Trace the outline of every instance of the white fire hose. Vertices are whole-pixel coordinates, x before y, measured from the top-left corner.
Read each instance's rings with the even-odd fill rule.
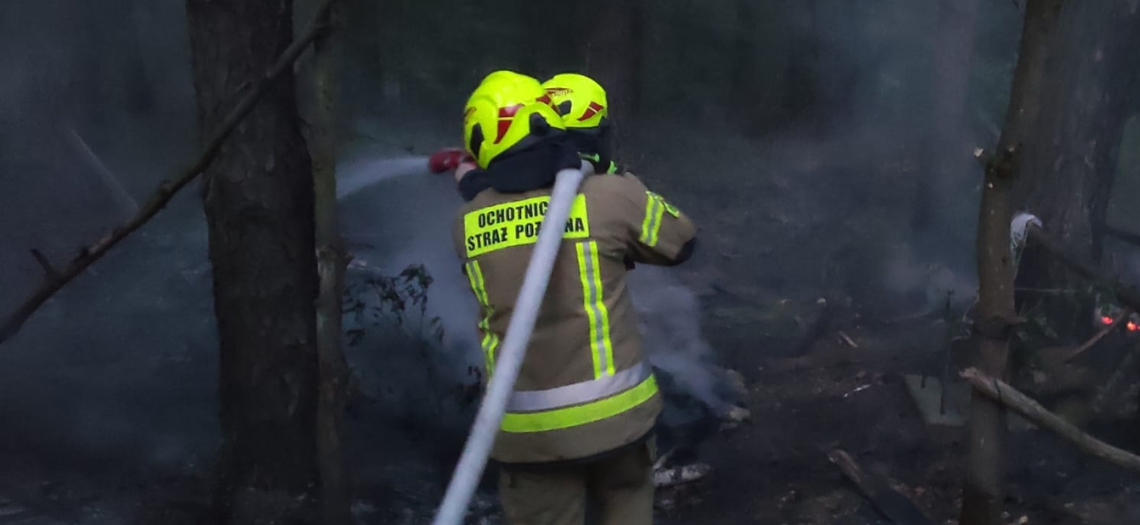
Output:
[[[561,243],[565,227],[580,184],[586,173],[592,172],[592,166],[583,161],[581,169],[565,169],[557,174],[550,201],[506,332],[492,377],[461,457],[454,472],[443,501],[432,525],[458,525],[462,523],[467,508],[481,478],[522,363]]]

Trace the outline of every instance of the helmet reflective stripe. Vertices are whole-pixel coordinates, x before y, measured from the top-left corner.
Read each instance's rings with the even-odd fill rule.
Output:
[[[596,102],[591,101],[587,107],[586,111],[582,116],[577,119],[580,122],[585,122],[587,121],[599,113],[605,111],[606,108]]]
[[[522,104],[517,104],[509,107],[500,108],[498,114],[499,118],[498,131],[494,144],[500,144],[509,130],[518,111],[518,110],[522,108]]]

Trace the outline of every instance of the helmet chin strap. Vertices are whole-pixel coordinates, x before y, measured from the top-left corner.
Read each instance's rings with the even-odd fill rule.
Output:
[[[605,173],[613,162],[612,145],[612,134],[610,126],[604,122],[602,127],[586,131],[581,131],[572,129],[567,132],[580,154],[591,159],[597,173]]]

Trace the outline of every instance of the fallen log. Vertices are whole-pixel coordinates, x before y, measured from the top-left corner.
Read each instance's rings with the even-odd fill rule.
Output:
[[[176,193],[181,190],[209,166],[231,133],[252,110],[269,89],[273,81],[284,72],[290,70],[306,49],[326,28],[326,21],[331,7],[338,0],[325,0],[317,9],[306,31],[286,49],[274,64],[264,75],[237,103],[210,137],[198,158],[186,169],[174,178],[164,181],[145,204],[135,215],[90,246],[84,248],[65,266],[54,272],[46,272],[43,282],[24,302],[5,318],[0,328],[0,346],[20,330],[27,320],[50,298],[128,236],[145,224],[166,206]],[[44,261],[38,261],[44,267]]]
[[[962,372],[961,376],[971,383],[978,392],[1007,407],[1038,426],[1048,430],[1071,442],[1082,450],[1116,465],[1140,473],[1140,457],[1096,439],[1046,409],[1035,401],[1006,383],[986,375],[972,367]]]
[[[863,470],[846,451],[836,449],[828,454],[829,460],[839,468],[843,473],[873,504],[877,510],[890,520],[899,525],[933,525],[932,521],[907,497],[893,488],[887,480]]]

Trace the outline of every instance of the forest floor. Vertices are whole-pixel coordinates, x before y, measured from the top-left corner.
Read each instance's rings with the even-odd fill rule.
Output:
[[[814,229],[797,226],[811,223],[810,207],[782,201],[778,177],[769,196],[760,188],[703,199],[701,183],[662,181],[666,188],[691,197],[687,209],[702,222],[702,257],[680,272],[702,297],[703,329],[725,365],[744,376],[749,423],[714,436],[701,446],[700,457],[714,468],[705,480],[659,494],[659,521],[665,525],[698,524],[848,525],[890,523],[827,458],[832,449],[846,450],[865,470],[886,476],[937,525],[957,523],[966,453],[966,426],[926,426],[903,380],[904,373],[939,377],[945,368],[948,339],[937,300],[924,300],[922,292],[900,301],[898,290],[884,290],[879,281],[859,277],[889,266],[874,257],[844,261],[843,277],[825,276],[823,285],[799,287],[773,278],[772,273],[828,272],[827,258],[843,256],[843,239],[863,240],[878,220],[864,216]],[[1007,524],[1103,524],[1140,523],[1140,478],[1085,454],[1051,434],[1037,429],[1011,432],[1006,450]],[[1093,434],[1120,446],[1137,442],[1131,426],[1120,420],[1093,425]],[[821,331],[805,340],[804,327],[813,325],[813,304],[822,295],[835,305]],[[954,345],[950,373],[970,364],[972,341]],[[786,254],[821,249],[832,253],[797,263]],[[883,175],[885,186],[899,188],[892,177],[905,177],[905,171]],[[884,323],[884,319],[907,318],[927,311],[934,314],[900,323]],[[828,199],[827,192],[849,191],[842,187],[818,190],[815,201]],[[869,286],[878,290],[850,299]],[[839,203],[863,196],[834,197]]]
[[[712,465],[713,471],[706,480],[680,489],[663,491],[662,496],[676,505],[661,512],[662,524],[732,524],[845,525],[889,523],[828,459],[830,450],[845,449],[865,469],[888,477],[937,524],[956,524],[964,469],[966,427],[926,426],[904,384],[902,374],[930,370],[926,363],[941,356],[899,347],[899,333],[887,336],[853,327],[845,330],[858,349],[827,335],[806,354],[798,357],[766,357],[749,344],[736,340],[726,360],[746,377],[751,422],[716,436],[703,445],[701,459]],[[1042,430],[1011,433],[1007,447],[1008,523],[1103,524],[1133,523],[1140,519],[1140,479],[1090,457]],[[733,334],[731,329],[711,333]]]
[[[718,168],[700,155],[673,163],[673,179],[655,178],[648,164],[644,178],[696,219],[702,231],[698,255],[677,273],[701,298],[702,327],[723,366],[743,375],[750,422],[712,435],[699,445],[697,459],[711,465],[714,471],[702,481],[659,492],[658,524],[667,525],[842,525],[889,524],[827,458],[832,449],[846,450],[864,469],[890,477],[936,524],[956,522],[965,454],[965,427],[927,427],[902,381],[902,374],[940,375],[944,364],[945,329],[937,316],[888,326],[880,321],[938,307],[923,279],[941,279],[939,286],[964,289],[947,271],[927,272],[894,287],[877,277],[889,252],[874,243],[899,243],[883,225],[897,221],[912,166],[884,166],[877,159],[907,157],[850,146],[831,152],[826,145],[774,146],[758,158],[734,156],[752,144],[726,145],[710,139],[690,145],[694,151],[717,151],[732,166],[780,165],[781,173],[754,174]],[[130,450],[100,457],[65,450],[56,443],[87,436],[45,436],[20,427],[25,421],[12,419],[0,429],[0,525],[121,524],[200,524],[209,497],[208,456],[179,458],[162,468],[139,467]],[[1140,524],[1140,478],[1090,457],[1043,431],[1023,431],[1010,434],[1006,462],[1008,524]],[[428,524],[463,439],[464,429],[437,429],[415,421],[399,421],[367,408],[351,417],[349,437],[352,464],[356,467],[357,500],[353,510],[363,524]],[[210,382],[180,376],[192,365],[212,378],[213,361],[199,357],[154,370],[130,399],[115,402],[124,406],[151,397],[163,414],[185,418],[188,402],[161,392],[177,385],[194,385],[201,419],[211,419]],[[475,524],[498,523],[490,484],[477,496]],[[1119,424],[1093,428],[1095,435],[1118,443],[1129,438]],[[61,401],[86,396],[75,384],[55,382]],[[179,428],[214,436],[215,430],[190,419]],[[835,183],[875,172],[875,186]],[[832,305],[827,323],[817,323],[821,295]],[[212,355],[212,342],[204,341],[194,355]],[[11,407],[29,400],[15,397],[0,400]],[[824,328],[805,340],[805,325]],[[56,367],[76,359],[63,351]],[[954,366],[969,362],[969,355],[955,355]],[[888,306],[910,291],[913,299]],[[201,439],[210,451],[216,439]],[[47,402],[37,413],[56,410]]]

